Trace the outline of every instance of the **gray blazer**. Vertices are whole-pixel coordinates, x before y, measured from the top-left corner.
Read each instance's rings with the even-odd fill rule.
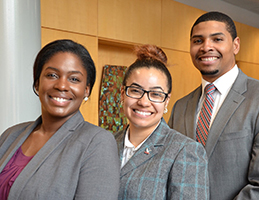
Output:
[[[70,200],[74,199],[103,200],[113,200],[117,199],[119,186],[119,175],[120,169],[117,149],[115,140],[112,134],[87,122],[85,122],[80,112],[78,112],[66,122],[62,126],[36,154],[19,175],[11,188],[8,199],[13,200]],[[0,173],[14,153],[22,144],[35,127],[41,122],[41,118],[33,122],[23,123],[10,128],[0,137]]]
[[[209,199],[208,172],[207,171],[207,157],[204,149],[202,145],[169,128],[163,118],[161,123],[151,135],[143,144],[139,150],[135,153],[123,167],[120,174],[120,183],[119,200],[144,200],[177,200],[181,199],[192,200],[204,200]],[[124,147],[124,140],[126,131],[120,131],[115,136],[118,146],[120,159],[122,160]],[[145,153],[147,147],[149,150],[149,154]]]
[[[205,149],[207,153],[209,162],[209,168],[210,190],[211,200],[223,200],[238,199],[242,200],[255,199],[259,199],[259,111],[259,81],[246,76],[239,68],[239,73],[237,78],[229,92],[211,126]],[[199,99],[201,95],[201,86],[175,103],[169,122],[169,126],[186,135],[196,140],[196,111]]]

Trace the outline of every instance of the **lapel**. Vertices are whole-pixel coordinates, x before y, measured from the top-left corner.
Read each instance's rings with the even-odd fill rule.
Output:
[[[186,110],[184,118],[185,122],[186,135],[191,138],[195,140],[196,140],[196,111],[199,99],[200,99],[201,94],[202,90],[202,86],[199,86],[193,93],[193,94],[190,98],[187,103]]]
[[[64,123],[59,129],[47,142],[37,153],[32,159],[26,166],[17,178],[12,187],[10,191],[9,197],[12,197],[12,199],[16,199],[18,200],[21,192],[22,192],[23,188],[26,184],[37,171],[39,168],[46,160],[50,155],[50,154],[54,152],[57,147],[58,147],[74,132],[80,123],[84,121],[84,120],[80,112],[78,110],[78,112]],[[15,191],[15,194],[10,192]]]
[[[129,160],[124,166],[121,170],[120,176],[122,177],[131,171],[137,168],[148,160],[155,156],[159,151],[160,149],[159,147],[163,146],[165,142],[166,138],[165,135],[166,135],[168,131],[165,131],[169,128],[163,118],[162,118],[160,124],[138,150]],[[119,149],[120,158],[122,161],[123,151],[124,145],[125,131],[124,131],[118,145],[119,145],[120,151]],[[148,147],[149,153],[150,154],[145,153],[145,152]]]
[[[208,137],[205,148],[209,159],[215,147],[218,140],[226,126],[233,114],[240,105],[245,99],[243,95],[244,91],[245,93],[247,89],[247,77],[239,68],[239,73],[237,78],[234,83],[222,105],[217,114],[211,127]]]

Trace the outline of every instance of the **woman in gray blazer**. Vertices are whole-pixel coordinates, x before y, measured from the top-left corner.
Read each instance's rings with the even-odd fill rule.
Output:
[[[116,143],[112,134],[104,130],[85,121],[79,110],[81,103],[89,97],[95,81],[95,66],[87,50],[81,45],[70,40],[57,40],[46,45],[39,53],[36,58],[34,65],[34,91],[38,95],[41,102],[41,108],[42,114],[36,121],[19,124],[8,129],[1,135],[0,142],[0,200],[18,200],[22,199],[31,200],[67,200],[78,199],[101,200],[105,199],[112,200],[116,199],[118,195],[119,183],[119,163]]]
[[[163,113],[167,113],[167,107],[171,94],[172,82],[170,73],[166,66],[167,58],[164,52],[158,47],[151,45],[144,45],[136,49],[137,59],[128,69],[125,75],[121,92],[121,99],[126,117],[128,118],[129,124],[126,130],[118,132],[115,136],[118,146],[121,165],[120,181],[119,200],[139,200],[143,199],[148,200],[154,199],[159,200],[186,199],[204,200],[209,199],[207,163],[207,158],[203,146],[170,128],[168,126],[163,118]]]

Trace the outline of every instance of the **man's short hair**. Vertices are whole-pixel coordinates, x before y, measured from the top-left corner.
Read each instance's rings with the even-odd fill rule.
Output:
[[[235,25],[232,19],[227,15],[223,13],[215,11],[211,11],[213,12],[209,12],[202,15],[196,20],[191,29],[190,36],[191,37],[192,35],[194,26],[202,22],[211,21],[216,21],[225,23],[227,31],[229,32],[233,40],[237,37],[237,34]]]

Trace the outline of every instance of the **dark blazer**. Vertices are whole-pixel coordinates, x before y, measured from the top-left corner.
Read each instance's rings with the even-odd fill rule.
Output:
[[[16,179],[10,191],[8,199],[13,200],[70,200],[74,199],[105,200],[112,200],[117,199],[119,187],[119,175],[120,169],[117,149],[115,140],[112,134],[87,122],[85,122],[80,112],[78,112],[66,122],[62,126],[48,141],[38,152],[27,165]],[[41,122],[41,117],[37,121],[20,124],[8,129],[0,138],[0,173],[16,151],[23,143],[36,126]]]
[[[163,118],[160,124],[147,140],[143,144],[140,148],[128,161],[121,170],[120,177],[120,183],[119,200],[149,200],[153,199],[158,200],[188,199],[203,200],[209,199],[208,186],[207,159],[205,151],[202,145],[175,131],[169,128]],[[120,159],[122,160],[124,145],[124,140],[126,131],[120,131],[115,136],[118,146]],[[149,150],[149,154],[145,153],[147,147]]]
[[[259,115],[259,81],[246,76],[239,68],[239,74],[217,114],[211,126],[205,148],[208,156],[209,166],[210,192],[211,200],[223,200],[238,199],[242,200],[253,199],[259,199]],[[186,135],[196,140],[196,111],[199,99],[201,95],[201,86],[175,103],[169,122],[169,126]]]

